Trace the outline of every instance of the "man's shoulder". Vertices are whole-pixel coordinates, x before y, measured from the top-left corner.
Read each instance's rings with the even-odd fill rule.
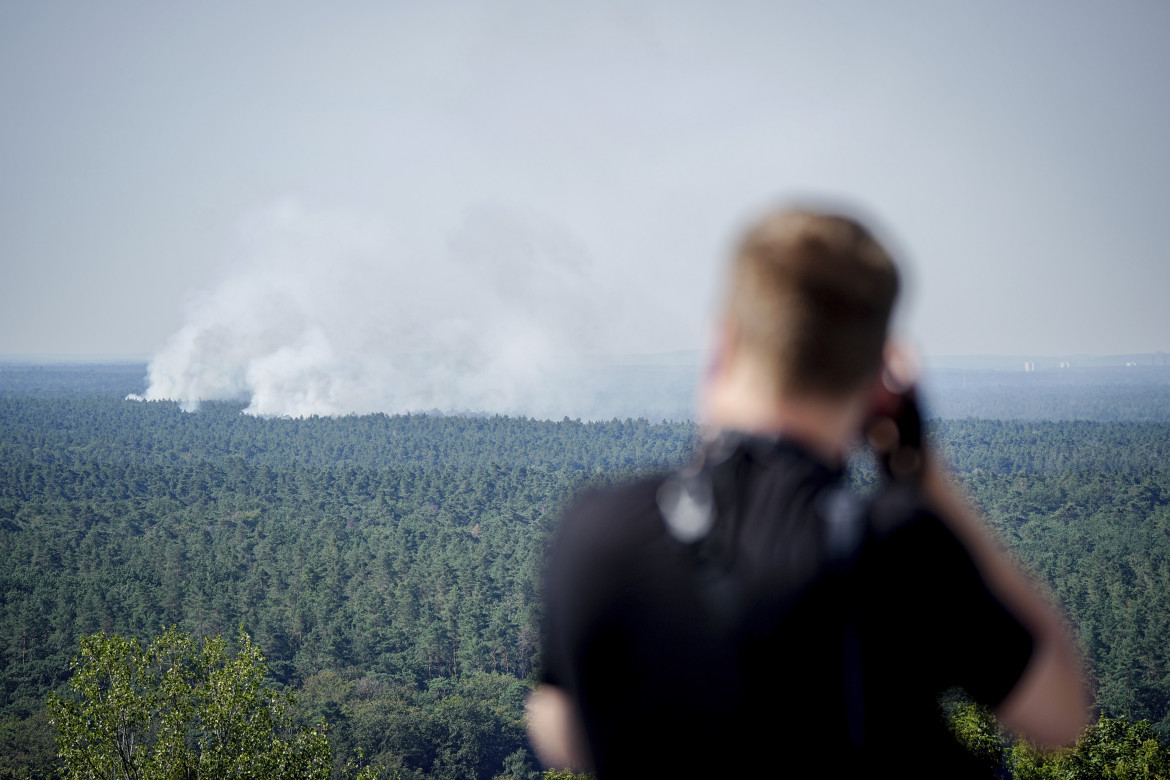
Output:
[[[586,491],[570,503],[563,516],[560,532],[561,538],[576,543],[590,541],[607,544],[622,543],[657,532],[662,526],[657,503],[657,494],[663,478],[658,476],[621,485]]]

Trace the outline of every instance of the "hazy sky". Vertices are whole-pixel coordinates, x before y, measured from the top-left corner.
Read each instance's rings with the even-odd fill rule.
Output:
[[[185,328],[218,317],[261,329],[294,305],[312,323],[297,349],[332,349],[345,337],[385,341],[378,349],[407,352],[486,333],[551,330],[554,344],[592,351],[662,351],[700,347],[721,260],[743,220],[769,204],[798,194],[847,199],[879,217],[914,271],[904,326],[928,355],[1118,353],[1170,349],[1170,265],[1163,219],[1170,189],[1170,6],[1162,2],[522,2],[149,3],[0,0],[0,354],[153,355]]]

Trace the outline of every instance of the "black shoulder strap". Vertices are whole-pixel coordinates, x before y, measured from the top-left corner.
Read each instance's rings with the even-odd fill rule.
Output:
[[[843,677],[845,696],[845,705],[850,742],[854,748],[862,748],[866,730],[864,684],[857,612],[858,594],[853,565],[860,551],[866,532],[866,505],[863,499],[841,484],[823,496],[822,513],[829,568],[842,576],[844,586]]]
[[[839,485],[825,493],[821,500],[820,508],[824,527],[824,535],[830,564],[836,568],[848,568],[859,551],[865,534],[866,506],[864,501],[845,485]]]

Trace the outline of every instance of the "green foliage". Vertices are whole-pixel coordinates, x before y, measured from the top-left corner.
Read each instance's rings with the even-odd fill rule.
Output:
[[[1123,718],[1101,717],[1098,722],[1086,728],[1073,748],[1057,751],[1041,750],[1026,741],[1007,741],[999,723],[988,708],[969,703],[957,703],[950,707],[949,725],[956,738],[989,774],[1007,769],[1016,780],[1170,780],[1170,752],[1161,743],[1148,722],[1130,723]]]
[[[53,770],[55,755],[55,730],[48,720],[47,711],[39,709],[26,717],[11,715],[0,718],[0,780],[37,780],[56,776]]]
[[[78,636],[100,631],[147,641],[158,625],[174,624],[195,636],[226,634],[243,622],[265,649],[272,676],[304,699],[295,722],[304,729],[324,718],[331,724],[335,777],[355,750],[409,778],[441,771],[454,778],[535,772],[522,727],[522,698],[505,696],[506,717],[486,686],[458,694],[489,728],[472,729],[475,717],[457,718],[432,680],[474,681],[478,675],[495,675],[520,688],[539,666],[540,578],[545,548],[564,500],[591,482],[626,478],[657,463],[667,467],[688,453],[693,428],[626,421],[592,424],[485,418],[394,417],[259,421],[211,404],[195,415],[184,415],[170,405],[98,400],[0,404],[0,530],[0,715],[29,718],[49,689],[63,685]],[[500,735],[501,744],[465,745],[449,737],[452,728],[467,735]],[[330,455],[353,454],[359,463],[329,464]],[[35,763],[35,744],[13,745]]]
[[[1087,728],[1072,749],[1050,753],[1038,750],[1027,742],[1019,742],[1011,748],[1009,762],[1015,777],[1019,780],[1149,780],[1170,778],[1170,752],[1159,742],[1148,722],[1129,723],[1125,719],[1102,716],[1097,723]]]
[[[222,637],[208,638],[201,643],[172,627],[143,650],[137,640],[99,634],[83,637],[66,696],[49,695],[50,718],[58,730],[58,753],[67,778],[251,778],[329,778],[331,767],[331,754],[324,727],[289,733],[287,727],[290,698],[265,684],[267,668],[259,648],[241,630],[235,655],[230,657]]]
[[[977,761],[979,765],[991,771],[1002,767],[1004,763],[1005,745],[1004,738],[1000,725],[989,709],[973,703],[958,707],[949,718],[950,729],[960,743]]]
[[[351,681],[329,669],[310,677],[300,691],[293,722],[310,724],[325,715],[331,724],[331,741],[338,753],[358,748],[380,765],[394,769],[403,778],[431,778],[453,780],[468,778],[529,778],[536,773],[534,762],[526,747],[523,701],[531,686],[503,673],[469,672],[457,678],[432,679],[425,690],[402,686],[392,688],[368,676]]]

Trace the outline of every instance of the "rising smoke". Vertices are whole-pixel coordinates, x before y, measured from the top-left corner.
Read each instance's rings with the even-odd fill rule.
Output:
[[[449,229],[397,234],[384,225],[340,215],[310,212],[294,201],[285,201],[259,214],[244,226],[240,248],[220,282],[190,302],[185,323],[150,361],[145,400],[174,399],[191,412],[206,400],[244,400],[247,413],[266,416],[293,416],[420,412],[488,412],[541,417],[622,415],[623,409],[598,401],[604,390],[584,355],[595,351],[616,328],[616,297],[593,267],[588,249],[567,230],[542,216],[489,206],[470,207]]]

